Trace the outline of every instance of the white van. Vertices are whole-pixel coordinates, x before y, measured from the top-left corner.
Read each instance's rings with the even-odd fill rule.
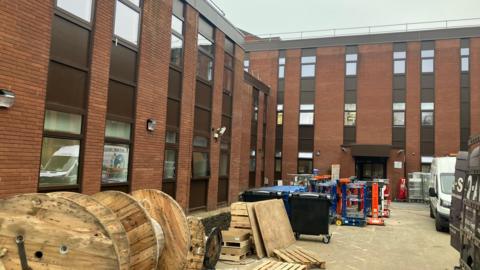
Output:
[[[432,159],[431,170],[431,181],[429,186],[430,208],[430,216],[435,219],[435,226],[437,231],[448,230],[450,213],[452,188],[455,178],[455,171],[456,157],[440,157]]]
[[[76,184],[78,171],[79,145],[73,145],[71,146],[64,146],[58,149],[50,158],[44,167],[42,167],[40,173],[41,185],[46,186],[52,185],[54,184],[59,185],[57,184],[67,185]]]

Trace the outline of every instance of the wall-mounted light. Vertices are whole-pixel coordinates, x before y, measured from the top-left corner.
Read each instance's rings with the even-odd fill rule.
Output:
[[[152,119],[147,119],[147,131],[153,132],[155,129],[157,124],[156,120]]]
[[[213,130],[213,135],[214,139],[218,140],[219,138],[220,137],[224,135],[227,129],[225,126],[220,128],[215,129],[211,129]]]
[[[347,148],[343,147],[341,147],[341,149],[343,152],[347,152]]]
[[[11,108],[13,105],[15,101],[15,94],[12,92],[8,90],[4,89],[0,89],[0,108]]]
[[[320,156],[320,152],[318,149],[315,153],[315,156],[318,156],[316,157]]]
[[[406,151],[403,149],[401,149],[397,151],[397,153],[398,155],[403,153]]]

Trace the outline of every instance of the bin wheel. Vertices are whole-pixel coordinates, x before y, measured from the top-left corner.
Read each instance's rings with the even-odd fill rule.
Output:
[[[300,233],[296,232],[294,234],[296,240],[298,240],[300,237]]]
[[[328,244],[330,243],[331,235],[325,235],[323,238],[323,243]]]
[[[337,227],[338,226],[341,226],[342,224],[342,222],[339,218],[336,222]]]

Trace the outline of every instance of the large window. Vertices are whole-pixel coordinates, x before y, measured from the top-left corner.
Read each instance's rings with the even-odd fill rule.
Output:
[[[469,58],[470,52],[469,48],[462,48],[460,49],[461,59],[461,71],[464,72],[468,72],[469,70]]]
[[[92,1],[94,0],[78,0],[74,1],[70,0],[57,0],[57,7],[58,7],[88,22],[92,21],[91,20],[92,8]]]
[[[212,26],[203,20],[201,18],[199,21],[198,46],[198,51],[197,72],[197,76],[209,82],[213,80],[214,41],[214,30]]]
[[[285,69],[286,59],[284,55],[283,54],[280,58],[279,56],[279,63],[278,61],[279,66],[278,71],[278,76],[281,80],[282,79],[285,77]]]
[[[397,52],[393,52],[394,66],[393,65],[394,70],[394,74],[405,74],[406,68],[406,52],[404,51],[395,51]]]
[[[401,127],[405,126],[405,103],[393,103],[393,125],[397,127],[401,126]]]
[[[301,76],[302,78],[309,77],[314,77],[315,75],[315,71],[316,57],[314,56],[303,56],[301,59]]]
[[[434,103],[421,103],[421,120],[422,126],[433,126],[434,124]]]
[[[246,53],[245,54],[243,62],[244,71],[249,72],[250,66],[250,57],[248,52]]]
[[[352,54],[346,54],[345,58],[346,64],[346,75],[349,76],[356,76],[357,74],[357,66],[358,54],[354,53],[356,54],[350,53]]]
[[[299,124],[302,125],[313,125],[314,123],[314,105],[312,104],[303,104],[301,105],[300,106],[300,113]]]
[[[107,120],[105,131],[105,141],[103,161],[102,172],[102,184],[123,183],[127,183],[128,179],[129,158],[130,152],[130,144],[131,124],[117,121]]]
[[[140,10],[139,6],[132,2],[127,0],[116,0],[115,20],[114,31],[115,36],[119,37],[124,40],[136,45],[138,44],[139,31],[140,23]]]
[[[421,53],[422,62],[421,63],[422,73],[433,73],[434,71],[434,58],[435,52],[432,48],[432,50],[422,50]]]
[[[356,124],[356,104],[345,104],[345,108],[344,125],[347,126],[355,126]]]

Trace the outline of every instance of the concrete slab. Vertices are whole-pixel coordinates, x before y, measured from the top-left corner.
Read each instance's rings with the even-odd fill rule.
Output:
[[[386,226],[369,226],[362,228],[330,225],[330,230],[333,235],[330,244],[321,244],[321,237],[313,236],[302,236],[296,245],[318,253],[320,257],[326,260],[328,270],[380,270],[437,269],[441,270],[446,269],[451,270],[454,266],[458,265],[459,253],[450,246],[450,237],[448,233],[440,233],[435,230],[434,220],[429,217],[429,209],[427,205],[422,204],[392,203],[392,217],[386,220]],[[260,263],[254,256],[240,263],[219,262],[217,269],[251,269]]]

